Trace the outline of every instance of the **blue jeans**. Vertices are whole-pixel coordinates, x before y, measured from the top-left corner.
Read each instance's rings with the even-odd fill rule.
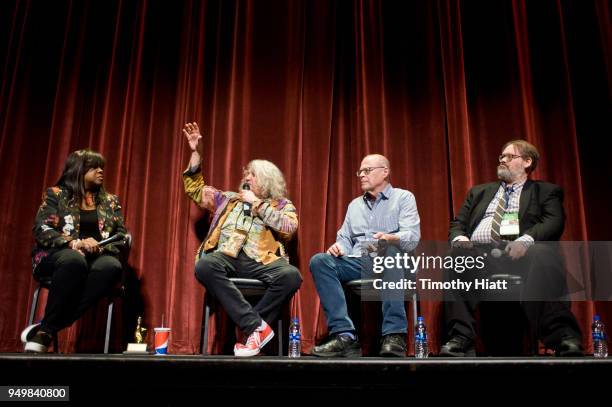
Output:
[[[318,253],[310,259],[310,268],[327,320],[329,334],[347,331],[354,331],[355,327],[348,315],[347,304],[342,284],[354,280],[367,277],[362,274],[362,258],[342,256],[336,257],[326,253]],[[383,318],[382,335],[407,332],[407,320],[403,297],[403,291],[395,294],[387,295],[383,292],[382,308]],[[401,275],[394,269],[380,277],[387,281],[398,281]],[[386,255],[393,256],[401,251],[394,246],[389,246]],[[364,269],[372,269],[367,266],[367,262],[371,263],[368,258],[363,258],[366,263]]]

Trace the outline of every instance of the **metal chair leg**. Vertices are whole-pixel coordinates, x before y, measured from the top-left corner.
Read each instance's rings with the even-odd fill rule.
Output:
[[[54,353],[60,353],[59,348],[58,335],[56,332],[53,336]]]
[[[283,356],[283,338],[284,334],[283,329],[282,318],[279,318],[278,323],[278,356]]]
[[[204,324],[204,330],[202,339],[201,354],[204,355],[208,355],[208,341],[209,327],[210,309],[210,305],[208,299],[208,295],[206,295],[205,300]]]
[[[114,305],[114,301],[110,300],[108,307],[107,315],[106,328],[105,338],[104,349],[104,353],[107,354],[109,353],[110,334],[112,319]]]
[[[412,301],[413,317],[413,321],[415,328],[417,324],[418,310],[418,305],[417,296],[416,292],[412,294]]]
[[[33,324],[34,322],[35,315],[37,310],[39,293],[41,288],[40,285],[35,289],[33,296],[30,312],[28,326]]]

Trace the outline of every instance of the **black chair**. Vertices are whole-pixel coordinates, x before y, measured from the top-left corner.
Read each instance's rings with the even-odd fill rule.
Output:
[[[238,278],[230,278],[246,299],[247,298],[260,297],[264,295],[266,291],[266,287],[264,283],[256,279]],[[203,315],[201,341],[201,355],[208,355],[208,344],[209,320],[214,299],[213,296],[207,293],[205,297]],[[282,316],[278,318],[277,327],[278,352],[278,356],[283,356],[283,343],[282,339],[283,335],[283,331]]]
[[[50,289],[51,285],[51,279],[38,279],[39,284],[34,293],[30,310],[29,317],[28,326],[33,324],[38,306],[38,300],[41,289]],[[113,314],[115,295],[109,296],[109,301],[107,313],[106,330],[105,334],[104,353],[109,354],[110,333]],[[57,335],[54,335],[53,339],[54,351],[59,353],[58,340]]]
[[[524,352],[522,343],[526,338],[530,354],[538,356],[539,351],[537,337],[529,325],[528,321],[520,308],[520,301],[523,279],[521,275],[500,273],[489,276],[489,280],[493,282],[505,282],[508,289],[492,296],[481,311],[481,318],[487,318],[492,319],[482,326],[484,336],[493,336],[492,340],[487,341],[487,347],[493,356],[522,356]],[[500,332],[506,332],[505,340],[500,339]],[[504,316],[501,320],[495,317],[500,315]]]
[[[363,300],[364,297],[373,301],[380,301],[380,290],[374,289],[374,279],[366,278],[368,279],[358,279],[347,282],[343,285],[344,289],[358,296]],[[415,289],[411,296],[414,326],[416,326],[419,311],[418,308],[417,293]],[[384,239],[380,239],[377,244],[376,253],[379,256],[385,256],[388,248],[390,244]],[[369,251],[365,250],[362,254],[364,256],[370,255]],[[412,255],[415,253],[411,252],[409,253]]]
[[[380,300],[380,290],[376,290],[373,285],[375,279],[356,279],[358,280],[353,280],[346,283],[343,286],[346,290],[362,298],[367,297],[372,300]],[[418,313],[418,303],[416,290],[411,296],[413,320],[416,327]]]

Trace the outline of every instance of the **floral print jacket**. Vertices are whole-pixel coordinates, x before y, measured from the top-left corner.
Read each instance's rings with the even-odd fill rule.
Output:
[[[32,262],[34,270],[45,257],[63,248],[67,248],[69,242],[79,238],[79,231],[80,209],[78,204],[71,202],[68,198],[68,192],[64,187],[49,187],[43,197],[43,201],[37,213],[33,228],[33,232],[36,244],[32,252]],[[127,231],[125,227],[120,204],[117,196],[105,193],[98,197],[97,208],[98,225],[102,239],[105,239],[116,234],[127,235]],[[106,245],[102,248],[102,253],[114,255],[119,255],[124,244],[120,240],[119,242]]]

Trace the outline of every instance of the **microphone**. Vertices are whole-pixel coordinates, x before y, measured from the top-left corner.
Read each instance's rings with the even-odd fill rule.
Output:
[[[491,256],[495,258],[499,258],[505,255],[507,255],[507,253],[505,250],[507,243],[505,243],[497,247],[492,249],[490,253],[491,253]]]
[[[377,252],[378,256],[385,256],[387,251],[388,243],[386,239],[379,239],[378,242]]]
[[[243,202],[244,217],[245,216],[251,216],[251,204],[247,202]],[[250,186],[247,182],[242,185],[242,189],[247,191],[250,190]]]
[[[123,239],[124,237],[125,236],[120,234],[116,234],[114,235],[109,237],[98,242],[98,246],[102,247],[106,245]]]

